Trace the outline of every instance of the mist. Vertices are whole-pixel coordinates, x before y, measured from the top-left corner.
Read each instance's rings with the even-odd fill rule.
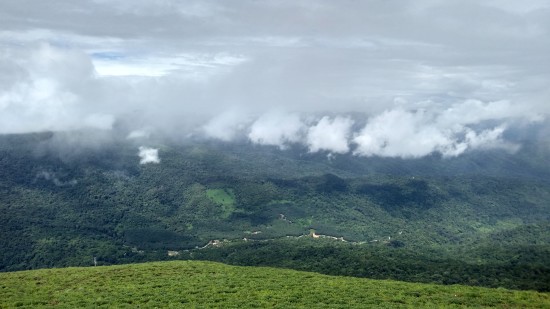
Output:
[[[443,3],[420,1],[409,3],[370,1],[356,2],[296,1],[220,3],[212,1],[163,1],[158,3],[114,1],[57,1],[53,4],[31,4],[24,1],[6,1],[0,5],[0,133],[96,131],[103,141],[110,134],[124,134],[130,140],[145,142],[159,135],[176,140],[195,138],[218,140],[225,142],[242,141],[284,149],[293,145],[303,145],[310,152],[408,158],[417,158],[437,153],[445,157],[456,157],[470,150],[493,149],[514,152],[521,148],[521,141],[510,137],[524,134],[522,138],[545,139],[549,127],[550,101],[550,5],[543,1],[530,1],[528,6],[511,1],[447,1]],[[139,156],[148,163],[155,163],[151,148]]]

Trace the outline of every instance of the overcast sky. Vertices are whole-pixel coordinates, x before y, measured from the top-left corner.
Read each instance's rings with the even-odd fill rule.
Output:
[[[4,0],[0,2],[0,133],[20,133],[50,130],[56,131],[89,128],[110,130],[119,122],[128,127],[130,138],[143,139],[155,132],[186,136],[192,135],[223,140],[246,139],[254,143],[283,147],[300,142],[312,152],[351,153],[358,155],[419,157],[435,152],[454,157],[470,149],[496,147],[514,151],[518,147],[503,137],[510,128],[532,123],[543,123],[550,113],[550,2],[531,0],[359,1],[180,1],[106,0],[84,1],[52,0],[48,1]]]

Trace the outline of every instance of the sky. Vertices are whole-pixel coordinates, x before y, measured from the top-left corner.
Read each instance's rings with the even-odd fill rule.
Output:
[[[521,146],[505,137],[508,132],[531,125],[548,123],[550,106],[550,2],[543,0],[445,0],[398,1],[394,0],[336,1],[310,0],[246,1],[106,0],[58,1],[2,0],[0,4],[0,134],[91,129],[105,131],[124,128],[129,138],[147,142],[154,134],[183,138],[197,137],[231,142],[237,140],[284,149],[294,144],[304,145],[310,152],[412,158],[438,153],[446,157],[454,157],[470,150],[492,148],[514,151]]]

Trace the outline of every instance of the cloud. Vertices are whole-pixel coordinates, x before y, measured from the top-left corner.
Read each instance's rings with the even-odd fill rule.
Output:
[[[129,139],[146,139],[150,137],[151,133],[149,130],[145,129],[137,129],[139,130],[134,130],[129,133],[126,138]]]
[[[355,155],[371,156],[417,158],[434,153],[439,153],[447,157],[460,155],[468,150],[479,149],[501,148],[511,151],[517,150],[517,145],[503,140],[502,136],[507,126],[503,124],[487,129],[475,129],[466,125],[477,125],[490,120],[500,120],[504,118],[514,118],[510,115],[501,113],[485,113],[499,104],[493,102],[487,103],[467,101],[439,112],[420,110],[413,111],[401,109],[389,110],[368,120],[364,128],[355,136],[353,140],[357,147],[354,151]]]
[[[504,149],[510,152],[516,152],[520,147],[519,145],[509,142],[504,141],[502,136],[506,129],[507,128],[503,125],[496,127],[492,129],[485,130],[479,133],[468,129],[466,130],[465,141],[469,148],[477,149],[480,148],[490,149],[499,148]]]
[[[75,179],[74,179],[67,181],[63,181],[58,178],[54,172],[44,171],[42,171],[36,174],[35,181],[39,179],[44,179],[50,181],[51,181],[57,186],[73,186],[77,184],[79,182]]]
[[[296,143],[300,141],[302,137],[301,136],[304,126],[298,114],[288,114],[271,112],[263,115],[256,120],[250,127],[250,132],[248,135],[249,140],[255,143],[263,145],[274,145],[284,149],[289,143]]]
[[[483,102],[479,100],[470,99],[463,102],[457,102],[448,107],[438,118],[438,121],[442,126],[448,123],[466,125],[479,123],[488,120],[505,120],[515,118],[519,116],[536,121],[540,119],[540,115],[532,112],[524,106],[517,104],[515,105],[510,102],[505,100],[501,101],[487,102]]]
[[[334,153],[347,153],[349,150],[348,140],[350,133],[351,127],[354,121],[348,118],[338,117],[331,120],[330,118],[325,116],[315,125],[311,126],[308,131],[307,138],[307,143],[310,152],[327,151]]]
[[[110,129],[116,118],[108,111],[96,110],[93,94],[99,87],[95,80],[93,66],[89,58],[85,53],[75,50],[64,50],[53,47],[48,44],[40,44],[36,48],[20,51],[21,55],[15,50],[11,50],[0,57],[0,68],[8,68],[7,74],[0,79],[8,81],[0,92],[0,133],[20,133],[53,130],[54,131],[71,130],[83,128]]]
[[[203,132],[208,137],[218,139],[224,141],[233,141],[244,129],[247,122],[247,118],[245,114],[236,110],[231,110],[215,116],[208,121],[202,128]]]
[[[442,2],[425,0],[403,3],[391,1],[283,1],[269,2],[246,1],[237,3],[206,1],[80,1],[78,5],[69,0],[58,0],[55,5],[22,1],[2,1],[0,5],[0,134],[94,129],[106,131],[127,130],[122,134],[137,138],[141,129],[179,139],[189,136],[201,136],[228,141],[239,139],[283,148],[291,144],[303,144],[313,151],[370,155],[416,157],[436,152],[448,156],[457,155],[465,151],[505,145],[507,133],[520,122],[543,122],[550,114],[548,85],[550,81],[550,4],[539,0],[520,5],[513,1],[493,1],[453,0]]]
[[[385,112],[369,120],[368,124],[353,138],[358,148],[353,152],[358,155],[370,156],[375,155],[393,157],[401,156],[406,157],[418,157],[427,155],[435,151],[439,151],[447,153],[454,143],[451,138],[452,132],[439,129],[429,125],[431,119],[429,115],[422,111],[414,112],[407,111],[400,109]]]
[[[138,154],[140,158],[140,164],[155,163],[160,163],[160,159],[158,155],[158,149],[146,147],[145,146],[141,146],[140,145]]]

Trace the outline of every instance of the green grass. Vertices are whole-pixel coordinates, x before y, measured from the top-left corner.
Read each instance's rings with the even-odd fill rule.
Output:
[[[224,218],[228,218],[232,214],[235,209],[235,197],[234,193],[232,189],[207,189],[206,192],[207,197],[215,203],[221,205],[223,213],[222,216]]]
[[[548,308],[550,304],[550,294],[527,291],[515,291],[474,287],[407,283],[395,281],[365,279],[346,277],[336,277],[297,271],[271,268],[230,266],[211,262],[174,261],[138,264],[81,268],[47,269],[6,273],[0,273],[0,308],[25,307],[46,307],[55,306],[61,308],[92,307],[114,307],[123,308],[146,307],[170,307],[265,308],[334,308],[367,307],[389,308],[396,307],[519,307]]]

